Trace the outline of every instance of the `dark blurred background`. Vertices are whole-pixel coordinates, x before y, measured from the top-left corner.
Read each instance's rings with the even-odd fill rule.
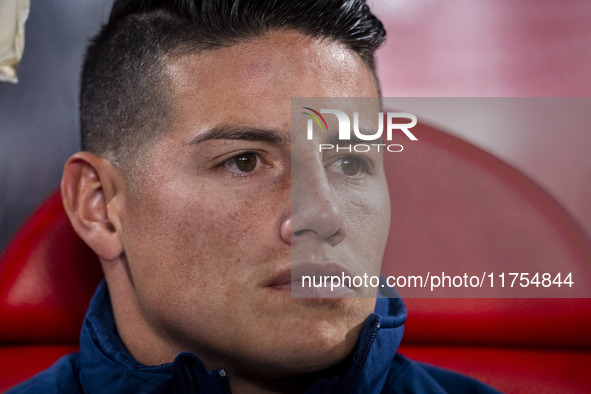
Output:
[[[79,147],[78,124],[78,95],[79,73],[86,44],[109,13],[112,0],[32,0],[30,13],[25,28],[25,50],[17,73],[19,80],[18,84],[0,82],[0,252],[25,219],[44,198],[59,185],[63,165],[68,157]]]

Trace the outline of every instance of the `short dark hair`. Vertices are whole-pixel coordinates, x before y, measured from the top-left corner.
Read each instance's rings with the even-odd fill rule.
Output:
[[[108,21],[89,45],[82,72],[80,102],[81,137],[82,149],[124,164],[148,139],[169,126],[168,106],[171,98],[163,71],[168,58],[233,45],[275,30],[293,30],[312,37],[326,37],[341,43],[357,53],[375,75],[374,51],[384,42],[385,31],[381,22],[372,14],[364,0],[116,0]]]

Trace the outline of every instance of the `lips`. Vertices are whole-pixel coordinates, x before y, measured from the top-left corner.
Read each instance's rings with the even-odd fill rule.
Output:
[[[271,279],[266,286],[274,290],[290,292],[292,297],[305,298],[340,298],[349,297],[355,294],[355,289],[343,285],[338,283],[342,277],[352,277],[351,271],[338,263],[330,262],[328,263],[295,263],[280,272]],[[330,278],[339,278],[339,280],[333,280]]]

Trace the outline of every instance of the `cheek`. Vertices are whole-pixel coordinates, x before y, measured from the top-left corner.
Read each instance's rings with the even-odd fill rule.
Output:
[[[381,263],[381,261],[389,231],[390,223],[390,204],[388,190],[385,182],[377,182],[371,187],[360,189],[352,189],[342,193],[341,204],[343,215],[345,219],[346,233],[351,242],[358,246],[358,251],[363,254],[362,258],[366,261],[371,261],[377,264]]]
[[[127,223],[131,230],[127,238],[129,270],[141,308],[149,320],[180,335],[179,327],[199,327],[199,321],[216,321],[225,315],[228,319],[238,313],[235,308],[241,296],[251,293],[255,284],[260,282],[261,273],[269,262],[282,257],[289,259],[289,253],[281,253],[274,241],[272,228],[275,220],[265,200],[260,203],[218,198],[184,198],[178,193],[173,196],[160,195],[158,199],[145,198],[136,209],[130,210],[129,215],[134,218]],[[260,204],[267,205],[265,210]]]
[[[168,195],[162,193],[156,196],[143,198],[136,207],[129,210],[128,231],[125,244],[129,246],[126,251],[132,274],[142,277],[142,282],[149,283],[151,287],[168,286],[163,282],[175,282],[177,286],[185,287],[186,291],[194,292],[196,287],[203,288],[213,283],[230,286],[237,273],[243,271],[241,275],[247,275],[253,263],[260,260],[272,250],[275,235],[273,230],[277,221],[269,207],[273,202],[257,199],[240,199],[202,192],[194,194],[183,194],[178,192]],[[219,281],[221,277],[225,278],[224,282]]]

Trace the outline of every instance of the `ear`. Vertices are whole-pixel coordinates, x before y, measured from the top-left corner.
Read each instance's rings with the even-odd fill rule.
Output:
[[[119,217],[117,210],[120,205],[116,203],[126,192],[125,187],[124,174],[109,161],[88,152],[78,152],[69,158],[65,165],[61,185],[62,200],[66,212],[75,230],[79,235],[102,260],[111,261],[123,254],[123,246],[121,240]]]

